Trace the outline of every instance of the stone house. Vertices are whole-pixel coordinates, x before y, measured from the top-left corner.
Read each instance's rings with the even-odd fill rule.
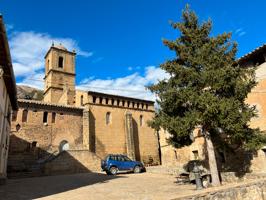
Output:
[[[146,164],[153,165],[159,164],[159,148],[157,135],[154,130],[147,125],[147,121],[152,119],[154,115],[154,102],[150,101],[89,91],[84,91],[76,90],[75,85],[75,51],[69,51],[61,45],[52,45],[45,57],[44,97],[43,101],[27,100],[18,99],[19,110],[12,115],[12,128],[13,130],[10,143],[11,148],[9,155],[8,169],[10,173],[14,173],[29,172],[37,168],[41,168],[42,173],[52,174],[99,170],[100,164],[99,158],[103,159],[108,154],[113,153],[126,154],[132,158],[142,161]],[[74,168],[79,170],[73,171]]]
[[[266,131],[266,45],[262,45],[264,46],[259,47],[253,51],[241,57],[238,61],[239,65],[243,67],[253,67],[257,66],[256,72],[256,76],[258,84],[251,92],[248,96],[246,102],[251,105],[256,105],[258,112],[258,116],[252,119],[250,123],[251,127],[255,128],[258,127],[263,131]],[[204,139],[201,135],[200,127],[195,129],[193,133],[194,137],[194,142],[189,146],[184,147],[179,149],[174,148],[167,143],[167,139],[170,135],[165,131],[160,131],[160,141],[161,157],[162,165],[170,167],[178,167],[181,171],[183,168],[190,160],[200,159],[198,160],[205,160],[207,153]],[[218,150],[216,153],[216,158],[218,163],[218,167],[223,171],[252,172],[266,172],[266,146],[260,150],[256,152],[249,152],[239,149],[233,152],[225,150]]]
[[[11,123],[10,120],[11,114],[11,110],[17,110],[16,87],[14,75],[10,54],[8,42],[5,28],[2,16],[0,14],[0,184],[5,182],[6,176],[7,161],[9,145],[9,139]]]

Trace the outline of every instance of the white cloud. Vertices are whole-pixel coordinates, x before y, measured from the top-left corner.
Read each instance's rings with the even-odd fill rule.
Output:
[[[245,35],[246,33],[246,31],[242,28],[237,28],[239,29],[235,30],[235,34],[239,37],[241,37]]]
[[[143,99],[150,100],[155,100],[155,96],[148,90],[144,87],[156,83],[160,80],[162,80],[169,77],[169,75],[159,68],[153,66],[149,66],[145,68],[145,73],[142,77],[139,73],[134,73],[130,75],[113,79],[90,79],[92,78],[82,80],[77,87],[78,89],[85,90],[96,91],[110,94],[126,96],[130,97]]]
[[[44,89],[44,85],[43,78],[44,74],[40,72],[38,74],[38,72],[36,73],[31,75],[23,79],[21,82],[17,83],[19,85],[25,85],[42,90]]]
[[[10,48],[13,61],[13,65],[15,74],[18,77],[37,76],[40,70],[44,69],[44,57],[46,53],[50,47],[53,42],[56,44],[62,43],[69,51],[75,49],[78,55],[86,57],[92,56],[93,52],[88,52],[81,50],[76,41],[70,38],[58,38],[50,36],[49,34],[32,32],[15,32],[11,34],[10,43]],[[43,79],[44,74],[42,74]]]

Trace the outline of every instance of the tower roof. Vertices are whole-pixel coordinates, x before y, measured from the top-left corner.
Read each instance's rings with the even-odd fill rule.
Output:
[[[54,45],[55,48],[67,51],[67,49],[68,48],[64,47],[61,43],[57,45]]]

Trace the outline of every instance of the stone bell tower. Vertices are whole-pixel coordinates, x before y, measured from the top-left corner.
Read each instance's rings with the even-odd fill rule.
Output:
[[[44,81],[45,79],[44,98],[45,102],[57,103],[67,105],[73,105],[75,102],[75,58],[76,54],[74,50],[72,52],[67,50],[62,44],[56,45],[52,44],[52,45],[45,56],[45,74]]]

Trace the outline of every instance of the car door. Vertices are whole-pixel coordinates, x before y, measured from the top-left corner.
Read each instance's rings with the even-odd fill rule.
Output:
[[[126,170],[133,170],[134,166],[134,162],[126,156],[123,156],[124,163],[125,169]]]

